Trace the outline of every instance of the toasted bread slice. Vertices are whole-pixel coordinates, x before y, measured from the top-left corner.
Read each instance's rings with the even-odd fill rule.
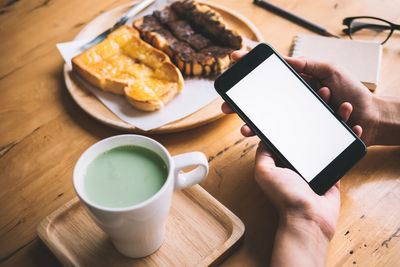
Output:
[[[232,61],[230,57],[231,52],[237,49],[245,49],[243,39],[237,31],[227,28],[220,14],[208,6],[192,0],[174,1],[172,4],[160,10],[154,11],[152,15],[148,15],[138,19],[133,22],[133,26],[140,31],[141,37],[147,42],[168,54],[184,75],[189,76],[208,76],[218,74],[228,67],[229,67]]]
[[[124,25],[119,28],[108,36],[105,40],[77,56],[72,59],[73,70],[77,73],[84,79],[93,85],[112,93],[124,95],[131,104],[138,109],[148,111],[156,110],[161,108],[173,98],[183,87],[183,78],[181,73],[177,67],[171,63],[170,59],[166,54],[143,41],[140,38],[139,32],[131,27]]]

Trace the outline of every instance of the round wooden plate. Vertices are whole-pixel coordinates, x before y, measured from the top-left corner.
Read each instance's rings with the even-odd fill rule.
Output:
[[[141,133],[168,133],[181,131],[203,125],[218,119],[223,116],[220,108],[222,101],[221,97],[195,112],[183,118],[149,131],[144,131],[123,121],[108,109],[89,91],[85,87],[71,72],[68,66],[64,64],[64,74],[66,86],[72,97],[79,106],[90,115],[101,122],[112,127],[130,132]],[[262,36],[255,26],[243,16],[227,8],[206,2],[202,2],[217,10],[222,16],[228,27],[238,30],[241,34],[251,40],[262,41]],[[136,2],[126,5],[120,6],[101,15],[92,21],[76,36],[75,40],[93,37],[100,33],[119,19],[126,10]]]

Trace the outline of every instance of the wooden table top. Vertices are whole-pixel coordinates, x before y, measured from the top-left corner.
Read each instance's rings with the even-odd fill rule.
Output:
[[[55,43],[71,40],[90,21],[105,11],[129,2],[129,0],[99,1],[93,0],[70,0],[66,1],[38,0],[33,1],[3,0],[0,5],[0,54],[0,117],[1,121],[0,146],[0,264],[7,266],[59,266],[58,262],[37,236],[35,228],[42,219],[75,196],[72,184],[72,172],[75,162],[83,151],[95,142],[107,137],[123,133],[95,121],[78,107],[66,90],[63,78],[63,60],[56,49]],[[277,220],[275,212],[253,180],[253,166],[257,138],[243,138],[238,131],[242,123],[234,114],[204,126],[179,133],[151,136],[163,144],[174,154],[197,150],[204,152],[209,157],[210,175],[201,185],[216,198],[241,218],[246,227],[244,242],[222,265],[262,266],[269,262]],[[393,266],[400,263],[400,172],[400,147],[370,147],[366,157],[342,179],[342,206],[336,234],[331,243],[328,258],[328,266]],[[373,15],[400,24],[399,10],[400,0],[384,1],[362,0],[356,1],[334,0],[317,1],[311,0],[271,0],[271,2],[319,24],[338,34],[342,28],[341,22],[344,17],[359,15]],[[287,55],[293,37],[298,33],[309,33],[309,31],[254,5],[249,1],[216,0],[212,2],[227,6],[245,16],[257,26],[264,38],[282,54]],[[400,96],[400,34],[395,34],[384,47],[379,84],[376,93],[380,95]]]

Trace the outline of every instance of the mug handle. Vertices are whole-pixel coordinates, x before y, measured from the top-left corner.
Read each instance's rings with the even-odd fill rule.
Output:
[[[174,175],[175,173],[174,191],[183,189],[192,185],[197,184],[203,180],[207,176],[209,168],[207,158],[203,153],[199,152],[187,152],[189,153],[180,154],[172,157],[175,164]],[[196,168],[188,172],[183,172],[182,169],[192,166],[197,166]]]

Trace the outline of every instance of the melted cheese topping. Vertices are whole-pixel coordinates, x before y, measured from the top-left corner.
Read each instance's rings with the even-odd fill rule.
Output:
[[[134,37],[130,31],[125,30],[118,34],[112,34],[106,39],[97,45],[84,52],[81,56],[82,62],[91,69],[103,77],[111,79],[121,79],[129,81],[129,95],[139,100],[162,99],[162,95],[169,90],[178,86],[177,82],[170,82],[163,79],[165,75],[157,68],[160,66],[160,61],[139,44],[140,41]]]
[[[129,89],[127,90],[127,94],[132,97],[138,100],[144,101],[153,100],[162,100],[163,95],[168,92],[172,90],[177,90],[177,84],[166,81],[153,78],[148,78],[146,79],[137,79],[133,83],[129,85]]]

